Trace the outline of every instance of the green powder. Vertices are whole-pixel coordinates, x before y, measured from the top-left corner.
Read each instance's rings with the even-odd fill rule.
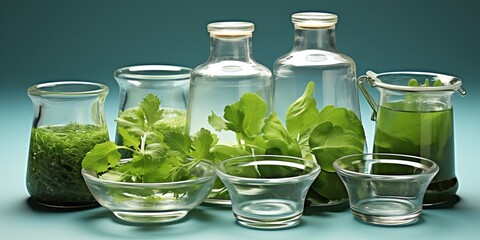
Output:
[[[27,189],[34,200],[47,204],[68,206],[71,205],[82,205],[95,202],[88,189],[81,175],[81,163],[86,153],[90,151],[97,143],[102,143],[109,140],[108,133],[106,128],[93,125],[86,125],[74,123],[57,126],[49,126],[38,128],[33,128],[31,134],[29,158],[27,172]]]

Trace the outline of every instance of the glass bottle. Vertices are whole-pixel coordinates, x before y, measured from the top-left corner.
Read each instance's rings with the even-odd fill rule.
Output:
[[[211,127],[208,121],[209,116],[212,112],[220,116],[223,115],[225,106],[232,104],[240,100],[243,94],[248,93],[254,93],[265,101],[268,107],[267,115],[271,110],[272,101],[271,97],[272,85],[271,73],[268,68],[256,62],[252,57],[252,33],[254,30],[254,24],[247,22],[218,22],[208,24],[207,28],[210,34],[210,57],[206,62],[193,69],[191,76],[190,91],[187,118],[187,130],[190,134],[194,134],[203,127],[218,135],[220,144],[232,145],[236,144],[237,140],[235,134],[229,131],[223,131],[217,132]],[[211,203],[229,204],[228,194],[218,178],[213,189],[207,201]]]
[[[96,205],[96,201],[90,193],[81,175],[81,163],[85,154],[91,150],[96,144],[106,142],[109,138],[104,113],[104,102],[109,90],[107,86],[98,83],[65,81],[38,84],[30,87],[27,92],[33,103],[34,110],[29,152],[26,183],[28,191],[32,199],[43,205],[62,208],[76,208]]]
[[[360,121],[361,117],[356,82],[356,66],[352,59],[338,51],[335,44],[335,25],[338,19],[337,15],[329,13],[311,12],[293,13],[292,20],[295,30],[294,44],[292,50],[275,61],[273,69],[274,75],[274,110],[285,124],[287,109],[295,100],[301,96],[307,85],[312,80],[315,84],[314,96],[317,103],[317,108],[321,110],[328,105],[346,108],[354,112]],[[318,187],[320,182],[324,182],[323,187],[311,191],[308,197],[313,205],[336,205],[348,201],[347,194],[343,185],[335,172],[322,171],[316,181]]]
[[[191,69],[186,67],[167,65],[138,65],[125,67],[118,69],[114,72],[114,76],[119,86],[120,96],[119,112],[137,107],[146,95],[150,93],[155,94],[161,101],[160,106],[164,111],[162,117],[162,122],[169,127],[174,128],[179,128],[184,132],[185,124],[189,84]],[[121,146],[123,141],[120,135],[116,133],[116,144]],[[131,157],[126,152],[122,152],[123,157]]]
[[[455,173],[454,132],[452,95],[457,92],[462,96],[466,95],[466,91],[462,86],[462,81],[456,77],[437,73],[419,72],[390,72],[377,74],[368,70],[367,75],[361,76],[358,80],[359,87],[373,111],[372,118],[376,123],[373,152],[378,153],[398,153],[423,157],[433,160],[439,165],[440,169],[428,186],[424,199],[424,206],[432,208],[449,207],[458,201],[456,194],[458,187],[458,180]],[[365,87],[366,83],[379,91],[378,105]]]

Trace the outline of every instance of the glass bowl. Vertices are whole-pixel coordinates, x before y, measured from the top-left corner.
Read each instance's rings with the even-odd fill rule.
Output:
[[[299,223],[300,218],[303,213],[305,199],[309,188],[320,172],[320,167],[316,162],[300,158],[285,156],[263,155],[245,156],[228,159],[217,165],[215,171],[228,190],[231,200],[233,213],[238,223],[247,227],[263,229],[277,229],[291,227]]]
[[[439,170],[438,165],[434,162],[425,158],[407,155],[393,154],[361,154],[345,156],[336,160],[333,165],[348,191],[350,207],[355,218],[366,223],[382,225],[403,225],[415,223],[418,219],[422,210],[422,203],[428,185]]]
[[[82,174],[89,189],[92,194],[101,205],[111,211],[117,217],[128,222],[145,223],[160,223],[170,222],[182,219],[193,209],[203,202],[211,190],[213,181],[216,177],[213,164],[202,161],[191,172],[197,179],[174,182],[156,183],[140,183],[118,182],[100,179],[93,172],[82,169]]]

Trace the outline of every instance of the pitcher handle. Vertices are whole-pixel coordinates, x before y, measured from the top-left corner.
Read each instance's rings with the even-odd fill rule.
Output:
[[[378,104],[377,104],[368,91],[365,85],[366,85],[365,82],[368,82],[371,87],[374,87],[374,80],[369,77],[365,75],[361,76],[357,79],[357,84],[362,93],[373,111],[371,116],[371,120],[376,122],[377,116]]]

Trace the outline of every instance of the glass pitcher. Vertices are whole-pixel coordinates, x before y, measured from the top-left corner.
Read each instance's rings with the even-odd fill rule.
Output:
[[[458,182],[455,171],[454,137],[452,95],[456,92],[463,96],[467,93],[462,86],[461,80],[456,77],[436,73],[416,72],[392,72],[377,74],[369,71],[366,76],[361,76],[358,80],[358,84],[367,101],[373,110],[372,119],[376,124],[373,152],[378,153],[399,153],[424,157],[433,160],[440,166],[440,170],[428,187],[424,200],[424,206],[440,207],[456,201],[455,194],[458,188]],[[366,88],[366,82],[380,92],[378,105]]]
[[[120,96],[119,112],[138,107],[139,104],[147,94],[151,93],[156,95],[161,100],[160,107],[164,110],[161,121],[166,126],[170,128],[175,128],[184,131],[185,127],[188,93],[191,69],[186,67],[167,65],[140,65],[136,66],[130,66],[118,69],[114,72],[114,76],[119,86]],[[117,132],[115,141],[117,145],[122,145],[123,140]],[[130,157],[130,152],[121,151],[123,157]]]
[[[336,48],[335,33],[335,28],[338,18],[336,14],[317,12],[302,12],[293,14],[291,18],[295,29],[294,45],[291,51],[280,57],[275,61],[273,70],[274,74],[274,110],[285,124],[287,110],[292,103],[303,94],[307,84],[312,80],[315,84],[314,96],[319,110],[323,109],[328,105],[345,108],[354,112],[359,121],[361,120],[358,94],[356,82],[356,68],[354,60],[341,52]],[[348,198],[346,190],[340,179],[335,171],[322,171],[308,195],[308,200],[315,206],[332,206],[347,202]]]
[[[43,205],[62,208],[76,208],[96,205],[96,201],[90,193],[81,175],[81,163],[86,153],[90,151],[96,144],[106,142],[109,138],[104,113],[104,102],[109,90],[107,86],[98,83],[65,81],[67,82],[56,82],[44,83],[32,86],[28,90],[28,95],[33,102],[34,112],[30,143],[26,183],[27,189],[33,200]]]
[[[256,62],[252,56],[252,33],[254,29],[254,24],[249,22],[216,22],[208,24],[207,28],[210,34],[210,57],[206,62],[198,66],[192,71],[187,116],[187,130],[192,135],[202,128],[206,129],[217,135],[219,144],[228,145],[234,145],[238,143],[235,133],[230,131],[217,131],[209,124],[209,116],[213,113],[222,116],[226,106],[238,102],[245,93],[254,93],[266,103],[267,107],[266,116],[270,113],[272,104],[271,96],[272,86],[271,72],[268,68]],[[214,188],[206,201],[213,204],[230,204],[228,193],[220,180],[216,179]]]

